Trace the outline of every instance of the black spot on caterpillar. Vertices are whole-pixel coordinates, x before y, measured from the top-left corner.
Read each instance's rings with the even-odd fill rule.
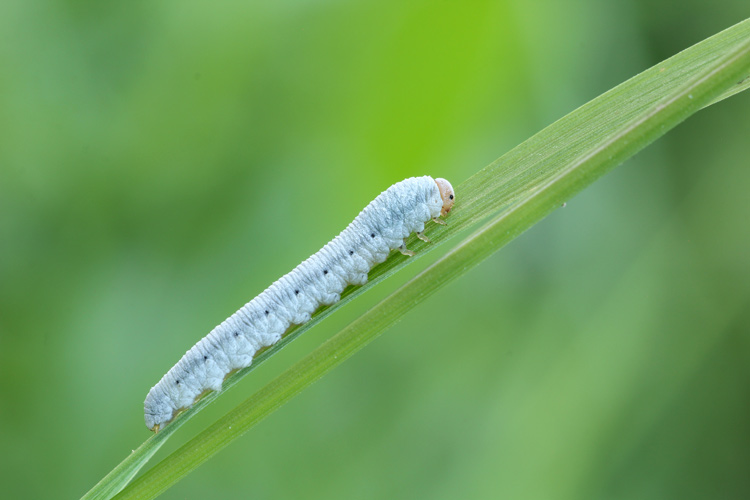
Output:
[[[384,261],[392,250],[397,249],[408,256],[414,254],[405,247],[404,239],[415,231],[422,240],[429,241],[423,234],[425,223],[431,220],[442,223],[439,217],[448,213],[454,205],[454,190],[447,180],[425,176],[405,180],[395,184],[379,195],[335,238],[216,327],[185,354],[149,392],[144,403],[146,426],[155,432],[172,420],[179,410],[190,407],[199,395],[208,390],[220,390],[224,379],[229,372],[249,366],[258,350],[275,344],[292,324],[305,324],[320,305],[330,305],[339,301],[341,292],[349,285],[362,285],[367,282],[369,270],[376,264]]]

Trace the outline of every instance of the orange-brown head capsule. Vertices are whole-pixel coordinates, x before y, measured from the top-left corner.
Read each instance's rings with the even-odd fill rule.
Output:
[[[434,180],[438,186],[443,203],[443,206],[441,210],[441,216],[445,216],[448,212],[449,213],[453,206],[455,201],[455,195],[454,191],[450,182],[442,178],[438,178]]]

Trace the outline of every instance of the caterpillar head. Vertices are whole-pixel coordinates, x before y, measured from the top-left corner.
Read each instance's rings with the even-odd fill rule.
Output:
[[[441,216],[445,216],[452,208],[454,204],[455,199],[455,195],[454,191],[450,182],[442,178],[436,178],[435,181],[438,187],[443,203],[441,211]]]

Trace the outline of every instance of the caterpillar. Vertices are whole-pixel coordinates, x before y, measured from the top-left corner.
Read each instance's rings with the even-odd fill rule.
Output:
[[[144,402],[145,423],[150,430],[157,432],[181,411],[189,407],[207,390],[219,391],[226,376],[236,370],[250,366],[256,352],[279,341],[290,326],[303,324],[310,320],[312,313],[321,305],[330,305],[340,301],[340,295],[348,285],[365,285],[369,270],[376,264],[385,261],[389,253],[396,249],[409,257],[415,254],[405,247],[404,239],[414,232],[424,241],[431,242],[424,234],[425,223],[431,220],[444,225],[442,218],[453,208],[455,195],[451,185],[446,179],[424,176],[404,180],[393,185],[370,202],[342,232],[322,248],[229,317],[195,345],[151,388]]]

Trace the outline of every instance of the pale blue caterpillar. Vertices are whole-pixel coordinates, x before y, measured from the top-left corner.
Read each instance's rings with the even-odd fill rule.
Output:
[[[415,255],[405,247],[404,239],[415,231],[421,240],[429,242],[423,233],[426,221],[444,223],[439,217],[447,214],[453,206],[455,194],[450,183],[444,179],[425,176],[405,180],[395,184],[379,195],[337,236],[320,250],[277,281],[215,328],[186,353],[149,392],[145,401],[145,421],[148,428],[156,432],[181,410],[190,407],[200,395],[209,390],[219,391],[225,378],[232,371],[250,366],[256,352],[277,342],[291,325],[305,324],[320,305],[330,305],[339,301],[341,292],[349,285],[362,285],[367,282],[369,270],[376,264],[385,261],[390,251],[397,249],[407,255]]]

